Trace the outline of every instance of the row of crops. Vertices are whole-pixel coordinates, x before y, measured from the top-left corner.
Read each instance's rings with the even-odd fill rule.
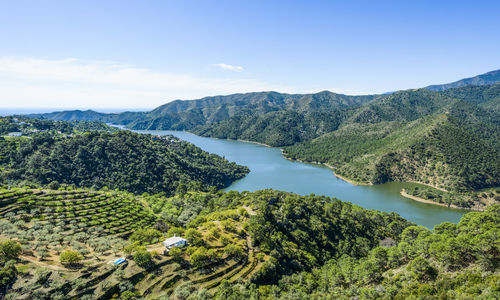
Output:
[[[1,189],[0,194],[0,230],[3,236],[20,241],[25,249],[34,249],[37,256],[41,258],[48,257],[52,254],[57,255],[61,250],[69,247],[82,249],[83,254],[96,250],[90,245],[98,245],[101,251],[106,248],[102,246],[103,242],[94,239],[108,239],[126,235],[135,229],[152,226],[156,220],[153,214],[146,209],[136,197],[130,194],[115,191],[107,192],[99,192],[87,190],[50,190],[28,189]],[[87,237],[80,242],[75,242],[75,237],[83,235]],[[114,246],[110,243],[108,251]]]

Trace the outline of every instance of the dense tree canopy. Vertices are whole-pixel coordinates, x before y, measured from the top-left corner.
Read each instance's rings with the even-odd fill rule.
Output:
[[[1,180],[23,180],[40,184],[48,184],[54,181],[78,186],[99,188],[106,187],[140,193],[144,192],[173,194],[180,184],[186,185],[192,190],[207,189],[211,187],[220,188],[245,175],[249,170],[245,167],[239,166],[220,157],[203,151],[200,148],[171,136],[159,137],[138,134],[127,131],[112,133],[92,131],[70,137],[63,137],[46,134],[38,134],[29,139],[0,140],[0,162],[3,168]]]

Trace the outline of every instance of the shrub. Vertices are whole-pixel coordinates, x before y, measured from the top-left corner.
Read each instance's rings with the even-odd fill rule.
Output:
[[[189,241],[189,243],[196,246],[200,246],[204,244],[203,237],[202,239],[202,234],[197,230],[193,228],[189,228],[191,229],[186,230],[185,234],[185,238]]]
[[[249,217],[248,211],[245,208],[241,207],[238,210],[239,215],[240,215],[244,217]]]
[[[224,247],[224,253],[229,257],[231,257],[240,258],[244,256],[244,250],[240,246],[232,244],[228,244],[228,245]]]
[[[53,181],[49,183],[48,186],[49,189],[55,190],[59,189],[60,185],[58,181]]]
[[[145,247],[140,245],[138,242],[135,242],[131,244],[124,247],[123,250],[127,255],[131,255],[138,251],[146,251],[146,249]]]
[[[148,251],[142,249],[134,253],[133,258],[136,263],[141,267],[146,268],[152,265],[153,264],[151,252],[150,254]]]
[[[182,251],[181,249],[177,247],[173,247],[173,248],[169,250],[168,254],[171,256],[174,261],[181,261],[182,259]]]
[[[172,227],[168,230],[167,235],[169,237],[171,237],[175,235],[178,236],[182,236],[184,233],[184,229],[180,227]]]
[[[221,234],[219,240],[220,243],[224,246],[228,245],[232,240],[230,236],[226,234]]]
[[[194,267],[199,268],[203,267],[209,264],[210,262],[210,257],[209,257],[207,249],[203,247],[198,247],[190,256],[190,260]]]
[[[10,259],[16,259],[20,255],[22,251],[21,246],[18,242],[10,240],[6,240],[4,241],[0,241],[0,257],[4,257]]]
[[[433,267],[430,264],[425,258],[421,257],[416,257],[408,266],[408,271],[410,271],[414,278],[420,281],[428,281],[433,280],[437,277],[438,273],[438,271]]]
[[[161,237],[163,236],[161,232],[155,229],[138,229],[130,236],[129,240],[133,242],[138,242],[143,245],[158,242]]]
[[[60,255],[60,261],[62,264],[73,265],[74,265],[82,261],[83,259],[83,257],[79,252],[71,250],[65,250],[67,251],[63,251]]]
[[[224,230],[231,232],[236,232],[236,226],[232,220],[229,219],[221,221],[221,224]]]

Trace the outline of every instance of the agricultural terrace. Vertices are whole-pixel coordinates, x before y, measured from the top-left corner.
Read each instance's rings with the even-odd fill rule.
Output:
[[[35,260],[42,260],[47,263],[57,263],[59,254],[66,249],[74,249],[83,255],[86,260],[97,259],[109,251],[116,253],[120,251],[126,241],[122,238],[130,234],[134,229],[148,227],[154,224],[156,218],[131,194],[120,192],[111,192],[83,190],[79,189],[71,190],[52,190],[15,188],[10,190],[0,190],[0,225],[1,237],[18,241],[22,246],[26,256]]]
[[[79,189],[55,190],[18,188],[0,190],[0,240],[13,240],[21,243],[22,251],[16,264],[19,274],[6,297],[11,300],[21,295],[48,295],[52,298],[75,297],[81,299],[107,299],[126,295],[145,296],[152,299],[165,295],[173,295],[186,289],[197,289],[214,296],[217,286],[224,282],[247,281],[269,257],[253,247],[248,231],[248,222],[253,210],[245,206],[228,205],[237,208],[201,212],[192,216],[186,224],[168,221],[164,223],[159,221],[148,207],[153,198],[158,202],[166,203],[197,198],[201,201],[213,201],[210,194],[188,192],[182,197],[169,198],[144,195],[139,197],[128,193],[112,191],[95,191]],[[163,239],[174,235],[185,237],[190,242],[187,247],[171,249],[165,256],[162,244]],[[66,254],[74,254],[76,264],[61,261]],[[109,263],[119,257],[126,257],[126,263],[116,266]],[[228,201],[233,198],[226,194],[217,200]],[[158,230],[158,223],[162,224],[162,232]],[[181,205],[178,213],[183,214]]]

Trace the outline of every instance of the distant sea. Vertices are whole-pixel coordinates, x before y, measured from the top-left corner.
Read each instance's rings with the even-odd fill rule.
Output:
[[[86,110],[88,109],[76,108],[4,108],[0,107],[0,116],[16,115],[20,115],[36,113],[48,113],[62,111],[79,109],[80,110]],[[138,108],[104,108],[92,109],[91,110],[104,113],[118,113],[126,111],[150,111],[152,108],[146,108],[142,109]]]

